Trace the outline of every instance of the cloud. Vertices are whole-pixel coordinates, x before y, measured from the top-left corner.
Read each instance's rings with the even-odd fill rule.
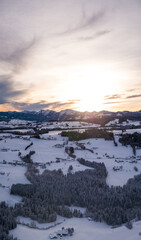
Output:
[[[103,97],[107,100],[119,99],[123,97],[122,96],[125,94],[112,94],[114,95],[108,95]]]
[[[122,102],[120,102],[105,102],[102,104],[118,104]]]
[[[17,110],[33,111],[37,111],[49,109],[52,110],[61,111],[59,110],[64,110],[64,109],[73,107],[74,103],[75,104],[80,100],[71,100],[67,102],[54,101],[56,102],[49,102],[43,101],[32,103],[27,103],[13,102],[11,103],[12,107],[13,107]]]
[[[126,97],[126,99],[136,98],[140,98],[141,96],[141,94],[137,94],[135,95],[131,95]]]
[[[105,30],[107,29],[99,31],[95,34],[98,36],[104,35],[109,33],[113,30]]]
[[[82,31],[88,28],[93,26],[97,23],[104,17],[105,13],[105,11],[103,10],[101,10],[95,13],[90,17],[86,19],[86,15],[84,13],[81,21],[81,23],[74,27],[68,29],[60,34],[61,35],[65,35],[77,32]]]
[[[19,96],[24,94],[25,92],[25,90],[15,90],[14,82],[11,80],[11,76],[9,76],[3,75],[5,76],[0,76],[0,104],[9,103],[7,102],[11,101],[11,99]]]
[[[30,50],[34,47],[37,42],[37,38],[36,40],[35,38],[28,42],[22,41],[19,42],[18,46],[17,46],[12,50],[8,48],[7,47],[5,43],[4,49],[5,47],[5,51],[0,53],[0,60],[1,62],[5,62],[6,64],[10,64],[12,65],[14,69],[14,73],[20,70],[25,67],[26,63],[25,62],[27,56]]]
[[[116,102],[114,101],[108,101],[109,100],[121,100],[121,99],[126,101],[128,99],[141,98],[141,94],[136,94],[127,96],[124,94],[115,94],[111,95],[108,95],[103,98],[106,100],[107,100],[107,102],[104,102],[104,104],[113,104],[122,103],[117,101]],[[130,89],[130,92],[132,92],[136,91],[136,89]],[[129,90],[125,91],[128,92],[129,92]]]
[[[0,104],[3,104],[11,102],[12,99],[21,96],[27,92],[26,90],[17,90],[18,88],[16,83],[14,80],[15,74],[18,73],[19,73],[19,71],[25,68],[26,63],[26,59],[27,55],[34,45],[35,45],[36,41],[34,38],[33,40],[29,42],[24,42],[23,40],[21,44],[17,44],[19,45],[11,51],[11,46],[10,49],[5,44],[5,48],[3,44],[2,47],[3,49],[4,47],[4,51],[0,50],[0,62],[4,63],[4,67],[6,66],[6,72],[9,70],[11,70],[9,74],[1,75],[0,76]],[[0,38],[0,42],[1,44],[1,40]]]
[[[88,41],[96,39],[102,36],[104,36],[110,33],[112,30],[101,30],[103,31],[99,31],[94,34],[93,35],[84,37],[78,38],[78,40],[83,41]]]
[[[74,103],[79,102],[80,102],[80,99],[69,99],[68,102],[76,102]]]
[[[126,90],[126,92],[134,92],[138,90],[135,88],[131,88],[133,89]]]

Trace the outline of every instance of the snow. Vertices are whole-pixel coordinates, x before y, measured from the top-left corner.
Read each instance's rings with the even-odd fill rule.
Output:
[[[20,160],[18,156],[18,152],[23,149],[28,145],[27,141],[24,140],[19,138],[5,138],[7,139],[2,138],[4,139],[0,141],[0,162],[4,161],[2,160],[7,160],[5,161],[10,162],[14,160],[15,161],[17,160],[18,161]]]
[[[75,211],[75,209],[79,211],[83,214],[85,214],[86,210],[86,208],[79,207],[75,206],[72,206],[68,208],[73,211],[74,209]]]
[[[122,113],[117,113],[116,116],[118,117],[122,117]]]
[[[132,134],[136,132],[141,133],[141,129],[129,129],[124,132],[122,133],[125,134],[127,133]]]
[[[48,132],[50,133],[46,133],[39,136],[44,139],[46,138],[46,139],[50,136],[54,136],[52,135],[56,136],[55,135],[57,136],[59,133],[60,135],[62,131],[60,130],[55,131],[57,130],[53,131]]]
[[[98,127],[101,125],[99,124],[89,123],[85,122],[73,121],[64,121],[62,122],[52,122],[42,123],[40,126],[40,128],[44,129],[45,128],[52,129],[61,128],[59,129],[68,128],[66,129],[75,128],[85,128],[94,127]]]
[[[132,160],[134,160],[132,149],[130,146],[126,147],[122,146],[118,141],[119,137],[115,135],[115,140],[118,144],[118,147],[114,146],[114,145],[113,141],[106,141],[103,139],[91,139],[80,141],[80,143],[84,143],[85,147],[94,151],[94,153],[89,152],[91,151],[85,150],[75,150],[74,154],[79,158],[84,158],[84,159],[89,161],[104,162],[108,172],[108,176],[106,180],[106,181],[109,186],[113,185],[114,186],[122,186],[127,183],[128,179],[133,177],[138,174],[141,173],[141,161],[139,161],[135,164],[131,163]],[[113,168],[115,166],[123,166],[123,169],[120,171],[114,171]],[[137,156],[141,155],[141,150],[137,150]],[[134,171],[134,166],[138,166],[137,167],[139,171],[137,172]],[[116,162],[115,160],[120,161],[124,161],[122,162]]]
[[[10,188],[12,184],[21,183],[30,183],[25,176],[26,168],[27,167],[16,165],[17,166],[9,164],[10,163],[15,163],[16,161],[21,162],[21,161],[18,156],[18,151],[25,148],[27,146],[27,142],[21,139],[15,139],[7,138],[0,141],[0,201],[6,201],[10,206],[13,205],[18,202],[21,201],[21,197],[19,196],[14,196],[10,195]],[[6,162],[6,164],[3,164],[3,160],[7,161]]]
[[[48,134],[42,134],[40,137],[44,139],[38,139],[32,138],[33,145],[29,149],[25,151],[25,147],[31,142],[27,141],[22,138],[11,138],[6,135],[0,143],[0,163],[4,160],[8,162],[15,161],[21,161],[18,155],[19,150],[24,156],[31,150],[35,151],[35,153],[32,157],[33,161],[43,164],[46,164],[46,169],[52,170],[61,168],[64,174],[67,174],[69,166],[72,165],[73,167],[72,173],[79,171],[83,171],[88,168],[78,163],[77,158],[83,158],[90,161],[104,162],[108,172],[108,176],[106,180],[109,186],[113,185],[116,186],[118,185],[123,186],[128,180],[128,179],[133,177],[141,172],[141,162],[138,160],[136,164],[130,163],[133,159],[134,161],[132,149],[130,146],[126,147],[122,146],[118,141],[119,137],[118,135],[122,131],[114,131],[115,139],[119,146],[115,147],[113,141],[106,141],[103,139],[89,139],[79,142],[84,144],[87,149],[93,150],[93,153],[88,150],[75,150],[76,160],[72,159],[65,151],[65,147],[68,146],[66,142],[67,138],[63,138],[59,135],[60,131],[53,131]],[[19,172],[21,175],[21,179],[19,179],[17,174],[17,181],[21,182],[22,176],[25,178],[24,173],[26,170],[22,167],[17,167],[15,168],[10,166],[11,177],[13,172],[19,168]],[[87,125],[87,123],[77,122],[71,122],[71,126],[82,126]],[[120,171],[114,171],[112,167],[119,167],[120,165],[124,168]],[[78,147],[75,142],[68,142],[69,145],[74,147],[74,149]],[[141,150],[137,148],[137,157],[141,156]],[[137,131],[141,132],[141,129],[132,130],[127,130],[127,132]],[[59,126],[65,126],[67,122],[61,122]],[[135,165],[138,169],[138,172],[135,172],[134,167]],[[40,174],[45,170],[40,167]],[[61,148],[55,147],[60,144],[63,146]],[[55,161],[60,158],[60,163]],[[116,162],[116,160],[120,161],[124,162]],[[56,122],[52,125],[55,126]],[[3,136],[3,134],[0,135]]]
[[[0,128],[7,128],[8,124],[7,122],[3,121],[1,121],[0,124]]]
[[[128,125],[132,125],[137,126],[141,125],[141,122],[140,121],[136,121],[128,120],[123,122],[119,125],[125,126]]]
[[[40,139],[32,138],[27,141],[23,136],[18,137],[13,134],[1,133],[0,136],[1,141],[0,142],[0,201],[6,201],[11,207],[17,202],[21,201],[21,197],[19,196],[10,195],[10,188],[12,184],[21,183],[30,183],[25,176],[26,166],[13,165],[9,164],[17,161],[22,163],[22,161],[18,155],[19,151],[24,155],[31,151],[35,151],[35,155],[32,155],[33,162],[38,162],[39,164],[38,168],[41,174],[46,169],[51,170],[58,169],[62,169],[63,173],[67,175],[69,166],[73,165],[72,173],[79,171],[83,171],[86,169],[92,169],[80,164],[77,160],[77,158],[83,158],[89,161],[104,162],[108,172],[108,176],[106,181],[109,186],[123,186],[127,182],[129,178],[132,178],[136,175],[141,173],[141,149],[136,149],[136,158],[133,154],[132,148],[123,146],[119,142],[119,134],[121,134],[121,130],[112,131],[114,132],[115,140],[118,145],[116,148],[113,141],[106,141],[103,139],[87,139],[78,142],[83,143],[86,149],[82,150],[78,145],[77,142],[71,142],[67,140],[69,139],[58,135],[61,131],[52,131],[47,134],[42,134]],[[69,227],[73,227],[75,231],[73,237],[66,237],[62,239],[81,240],[87,239],[92,240],[96,239],[99,240],[116,240],[123,239],[136,240],[140,239],[139,234],[141,227],[141,221],[134,223],[133,229],[129,230],[124,226],[114,229],[103,223],[96,223],[85,218],[81,219],[76,218],[70,219],[65,219],[58,216],[57,223],[41,224],[28,218],[19,217],[20,221],[31,224],[31,222],[35,222],[37,227],[41,228],[54,227],[47,230],[39,230],[26,227],[19,224],[17,228],[11,231],[11,234],[20,239],[41,239],[39,240],[49,239],[49,234],[61,229],[63,227],[67,228]],[[52,123],[40,123],[40,128],[61,128],[59,129],[68,128],[77,128],[79,132],[86,128],[94,126],[95,125],[83,122],[54,122]],[[68,147],[73,146],[75,158],[70,157],[65,151],[65,147]],[[141,129],[130,129],[123,133],[123,134],[137,132],[141,133]],[[12,120],[12,124],[27,124],[27,122],[17,122]],[[114,171],[113,167],[118,167],[122,166],[122,170]],[[33,145],[26,150],[24,149],[33,141]],[[138,169],[137,173],[134,169],[135,165]],[[71,210],[76,209],[76,207],[72,205]],[[77,208],[79,210],[85,212],[85,209]],[[60,225],[54,226],[54,224],[62,222]],[[8,164],[2,164],[4,159]],[[22,130],[20,131],[24,132],[27,130]],[[32,122],[33,126],[36,124]]]
[[[105,126],[109,126],[113,125],[120,126],[133,126],[131,125],[136,126],[140,126],[141,124],[141,122],[139,121],[134,121],[126,119],[128,120],[126,121],[121,122],[123,123],[119,123],[119,119],[115,119],[111,121],[106,124]]]
[[[71,173],[75,173],[77,171],[84,171],[86,169],[91,169],[91,168],[84,166],[80,164],[75,160],[66,160],[68,161],[63,161],[59,163],[53,163],[49,166],[47,166],[47,167],[48,170],[52,170],[56,169],[56,170],[60,169],[62,170],[64,175],[67,175],[69,166],[72,165],[73,167],[73,171],[72,169]]]
[[[112,116],[112,113],[100,113],[97,115],[101,118],[105,116]]]
[[[13,195],[10,195],[10,189],[9,188],[5,188],[0,186],[0,202],[4,201],[10,206],[14,206],[16,202],[17,203],[20,202],[22,199],[22,197]]]
[[[65,151],[65,149],[66,145],[63,146],[66,140],[60,136],[55,136],[55,140],[45,140],[33,139],[33,145],[29,149],[35,151],[35,153],[32,157],[33,161],[36,162],[46,164],[46,169],[52,170],[56,169],[57,170],[61,168],[64,174],[66,174],[68,173],[68,169],[70,165],[73,165],[73,168],[72,173],[83,170],[88,169],[90,168],[85,166],[84,166],[78,163],[77,161],[70,157],[69,156]],[[45,169],[41,169],[39,168],[41,174],[44,171]],[[62,147],[58,147],[56,146],[60,144],[62,144]],[[22,154],[26,152],[27,151],[22,151]],[[59,160],[59,162],[55,162],[57,161],[58,158]]]
[[[60,143],[60,140],[45,140],[33,139],[33,144],[30,148],[30,150],[34,150],[35,152],[35,153],[32,157],[33,161],[36,162],[44,163],[49,162],[56,162],[56,157],[60,158],[64,158],[63,159],[67,157],[67,154],[60,148],[56,148],[55,145]]]
[[[33,161],[43,164],[46,164],[46,169],[51,170],[58,169],[62,169],[63,173],[67,174],[69,166],[72,165],[73,167],[72,173],[79,171],[83,171],[88,168],[78,163],[77,158],[83,158],[90,161],[104,162],[108,172],[108,176],[106,180],[108,185],[111,186],[111,185],[118,186],[118,185],[123,186],[127,182],[129,178],[133,178],[137,174],[141,173],[141,161],[137,161],[137,163],[129,163],[134,160],[131,146],[125,147],[118,142],[119,138],[118,134],[122,131],[114,131],[115,139],[119,146],[115,147],[113,141],[106,141],[103,139],[88,139],[79,142],[84,144],[87,149],[93,150],[93,153],[88,150],[75,150],[74,153],[76,156],[75,160],[68,156],[64,148],[69,145],[74,147],[74,149],[78,147],[75,142],[69,142],[67,145],[66,140],[68,138],[63,138],[59,135],[60,131],[53,131],[48,134],[42,134],[40,137],[44,139],[38,139],[32,138],[31,141],[33,144],[28,150],[24,150],[26,146],[30,144],[30,141],[27,141],[21,138],[7,138],[0,141],[0,163],[4,160],[8,162],[14,161],[21,161],[18,155],[19,150],[24,156],[31,150],[35,151],[35,153],[32,157]],[[120,171],[114,171],[112,167],[122,166],[124,168]],[[137,157],[141,156],[141,150],[137,148]],[[40,166],[39,169],[41,174],[45,169],[43,169]],[[60,144],[63,146],[61,148],[55,147]],[[135,165],[138,169],[137,173],[134,169]],[[55,161],[60,158],[60,163]],[[129,130],[126,132],[132,132],[135,130]],[[119,163],[115,161],[124,161]],[[141,131],[141,130],[136,129],[136,131]],[[21,176],[25,176],[22,173]]]
[[[94,240],[94,239],[101,240],[117,240],[122,239],[135,240],[139,240],[140,238],[139,233],[141,230],[141,221],[139,222],[134,223],[132,231],[128,229],[124,226],[123,226],[113,229],[109,226],[103,223],[98,223],[91,221],[87,221],[89,220],[85,218],[81,219],[77,218],[71,218],[73,219],[68,219],[61,224],[47,230],[42,230],[32,229],[25,226],[19,225],[18,225],[16,229],[10,231],[10,235],[11,234],[19,239],[24,240],[32,240],[30,239],[39,240],[45,240],[49,239],[49,234],[51,234],[55,232],[55,231],[59,231],[63,227],[65,228],[72,227],[74,228],[74,232],[73,236],[69,237],[64,237],[61,239],[82,240],[87,240],[85,239]]]
[[[15,203],[20,202],[22,198],[19,196],[10,195],[10,189],[12,185],[12,184],[21,183],[26,184],[30,184],[30,183],[25,176],[26,168],[22,166],[15,166],[7,164],[0,164],[0,201],[6,201],[7,204],[11,206],[15,205]]]
[[[0,166],[1,166],[0,170],[0,183],[5,186],[7,187],[11,187],[13,183],[14,184],[19,183],[28,184],[30,183],[27,179],[24,174],[25,174],[26,170],[26,167],[20,166],[15,166],[7,164],[1,164]],[[2,173],[4,173],[4,175],[1,174]]]
[[[28,132],[34,133],[36,132],[32,129],[19,129],[15,128],[17,129],[8,130],[9,131],[7,132],[14,133],[14,132],[25,133],[26,134]],[[2,131],[5,132],[7,131],[7,130]]]
[[[56,221],[48,223],[38,223],[38,221],[34,220],[30,219],[32,218],[27,218],[20,216],[18,216],[17,219],[18,223],[20,222],[22,224],[27,224],[25,225],[29,224],[31,226],[34,222],[34,226],[36,226],[40,229],[48,229],[55,226],[55,225],[63,223],[63,222],[67,219],[61,216],[57,216],[57,217]]]
[[[122,130],[115,130],[111,131],[115,134],[113,135],[118,135],[116,136],[123,134],[132,134],[136,132],[141,133],[141,128],[136,128],[138,129],[126,129],[126,131],[122,132]]]
[[[45,116],[46,116],[51,112],[53,111],[47,110],[41,110],[40,113],[41,113]]]
[[[103,139],[90,139],[84,140],[79,142],[84,144],[87,150],[76,150],[78,147],[75,142],[68,142],[68,145],[65,144],[65,139],[58,135],[53,135],[55,138],[55,140],[45,140],[33,139],[33,144],[30,148],[30,150],[34,150],[36,153],[32,157],[34,162],[42,163],[46,164],[46,169],[51,170],[57,169],[62,169],[63,173],[67,174],[69,166],[72,165],[73,167],[72,173],[79,171],[83,171],[89,168],[78,163],[77,158],[83,158],[89,161],[104,162],[108,172],[108,176],[106,181],[109,186],[113,185],[114,186],[122,186],[127,183],[128,179],[133,177],[141,172],[141,161],[137,161],[137,163],[131,163],[134,159],[132,148],[130,146],[126,147],[121,145],[118,141],[120,137],[115,135],[115,140],[119,145],[115,147],[113,141],[106,141]],[[74,154],[77,157],[74,159],[68,156],[68,155],[65,151],[65,146],[74,146]],[[122,165],[122,170],[116,171],[113,170],[113,167],[118,167]],[[137,159],[141,154],[141,150],[137,150]],[[41,174],[45,169],[39,168]],[[137,173],[134,169],[135,165],[138,169]],[[61,148],[55,146],[60,144],[62,144]],[[55,162],[58,158],[60,162]],[[94,151],[92,153],[89,149]]]
[[[76,111],[69,109],[65,110],[62,110],[59,114],[60,117],[65,114],[68,115],[73,115]]]
[[[16,136],[13,140],[13,138],[7,138],[5,139],[4,137],[2,141],[0,141],[0,149],[5,148],[9,149],[9,147],[11,151],[14,150],[24,149],[27,145],[27,141],[25,141],[21,138],[16,138]],[[7,136],[9,136],[8,134]]]
[[[20,124],[24,125],[27,124],[27,121],[23,120],[11,119],[13,120],[10,120],[8,124],[15,125],[22,125]],[[28,122],[29,122],[29,121],[28,120]]]
[[[106,124],[105,126],[108,126],[118,124],[119,120],[117,119],[115,119],[111,121]]]

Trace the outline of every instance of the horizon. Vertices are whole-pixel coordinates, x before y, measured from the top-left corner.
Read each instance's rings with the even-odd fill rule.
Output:
[[[82,111],[71,109],[66,109],[58,111],[46,109],[47,110],[44,109],[42,109],[37,111],[35,110],[31,111],[33,110],[26,110],[16,111],[18,110],[10,111],[0,111],[0,113],[15,112],[20,112],[18,113],[23,112],[35,112],[48,111],[52,111],[58,113],[62,112],[65,111],[63,112],[70,110],[71,111],[83,113],[87,112],[90,113],[97,112],[95,113],[107,112],[112,113],[116,113],[120,112],[118,113],[122,112],[120,113],[125,112],[132,112],[130,113],[135,112],[140,112],[141,110],[141,109],[136,111],[132,111],[124,110],[120,111],[122,110],[114,111],[105,110],[95,111]]]
[[[141,49],[140,45],[141,39],[141,16],[140,12],[141,8],[141,4],[140,0],[127,0],[123,1],[109,0],[105,1],[87,0],[72,1],[66,0],[55,1],[47,0],[24,0],[20,1],[16,0],[2,0],[0,3],[0,43],[1,47],[0,52],[0,111],[29,111],[52,110],[58,112],[62,110],[69,109],[82,112],[116,111],[140,111],[141,89],[141,82],[140,78],[141,74]]]

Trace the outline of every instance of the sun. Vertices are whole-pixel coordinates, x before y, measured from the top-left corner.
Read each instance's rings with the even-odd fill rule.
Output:
[[[103,109],[104,109],[103,100],[104,102],[104,96],[113,93],[115,90],[116,81],[118,77],[118,74],[113,71],[110,71],[104,68],[90,66],[92,67],[86,67],[79,69],[73,73],[71,72],[68,77],[66,85],[64,89],[64,97],[68,99],[79,99],[78,103],[76,104],[76,108],[81,111],[95,111],[93,110],[99,111]]]
[[[42,97],[39,93],[38,88],[36,98],[40,98],[44,100],[48,97],[48,101],[52,102],[52,98],[48,96],[54,96],[53,101],[62,103],[66,103],[65,108],[68,102],[68,107],[75,110],[82,111],[99,111],[109,109],[109,105],[112,109],[112,105],[110,106],[108,101],[106,106],[106,100],[105,95],[112,95],[120,92],[123,87],[123,79],[128,76],[124,76],[123,73],[111,66],[102,65],[90,65],[86,65],[70,66],[60,68],[60,67],[53,69],[50,71],[45,71],[44,74],[45,78],[49,78],[53,80],[49,84],[44,81],[44,89],[41,83],[41,89]]]

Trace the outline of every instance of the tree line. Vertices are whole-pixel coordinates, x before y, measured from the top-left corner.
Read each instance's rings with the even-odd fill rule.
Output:
[[[104,129],[90,128],[92,129],[88,129],[83,132],[73,131],[62,131],[61,136],[64,137],[68,137],[69,139],[69,141],[76,141],[92,138],[104,138],[106,140],[113,140],[113,133],[111,132],[109,132]]]

